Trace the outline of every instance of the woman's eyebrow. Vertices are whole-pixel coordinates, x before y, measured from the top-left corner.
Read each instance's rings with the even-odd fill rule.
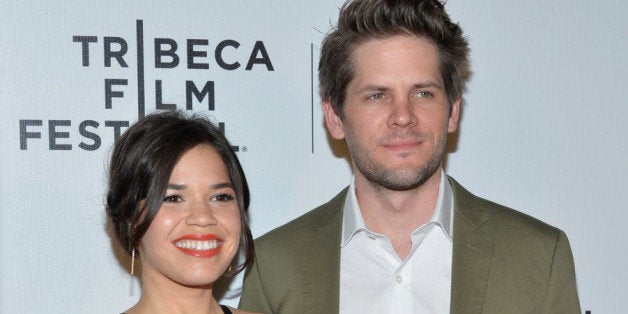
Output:
[[[225,183],[220,183],[212,185],[210,186],[215,189],[229,188],[233,188],[233,184],[230,182],[223,182]]]
[[[211,188],[216,189],[229,188],[233,188],[233,184],[229,182],[222,182],[224,183],[219,183],[210,185]],[[168,189],[177,190],[183,190],[187,188],[187,185],[183,184],[179,184],[169,183],[167,187]]]
[[[186,185],[182,184],[168,184],[168,189],[178,190],[182,190],[186,188]]]

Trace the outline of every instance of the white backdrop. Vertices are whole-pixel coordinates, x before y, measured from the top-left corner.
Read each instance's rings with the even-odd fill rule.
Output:
[[[0,4],[0,157],[0,313],[117,313],[134,304],[140,294],[137,280],[128,274],[129,258],[120,253],[108,233],[103,205],[108,154],[116,132],[137,120],[143,94],[145,113],[167,103],[186,109],[186,81],[199,91],[208,86],[200,101],[192,96],[193,111],[207,111],[224,126],[226,135],[238,149],[252,191],[251,222],[256,237],[327,200],[350,181],[349,163],[328,140],[323,126],[316,82],[316,67],[321,39],[337,16],[341,0],[309,1],[108,1],[104,2],[3,0]],[[533,215],[568,232],[575,258],[582,310],[594,313],[622,313],[628,306],[628,273],[625,269],[628,213],[628,161],[628,104],[624,95],[628,70],[627,1],[611,0],[594,4],[585,0],[529,1],[449,0],[446,6],[452,18],[460,23],[471,41],[473,76],[466,92],[460,131],[452,140],[446,171],[474,193]],[[222,302],[237,304],[238,277]],[[173,58],[172,45],[156,45],[155,40],[178,44]],[[107,107],[106,82],[110,82],[111,107]],[[216,62],[215,51],[221,42],[225,46]],[[220,60],[237,68],[228,71],[220,66]],[[138,43],[143,41],[143,59],[138,57]],[[171,68],[157,66],[156,59]],[[252,54],[254,64],[246,70]]]

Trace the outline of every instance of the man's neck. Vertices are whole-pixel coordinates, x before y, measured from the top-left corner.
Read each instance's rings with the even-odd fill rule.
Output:
[[[383,188],[375,185],[359,174],[355,175],[356,196],[365,225],[371,230],[384,235],[389,238],[396,252],[402,260],[406,258],[411,249],[411,235],[413,231],[430,220],[433,216],[438,197],[441,178],[442,168],[440,168],[419,187],[405,191],[396,191]]]

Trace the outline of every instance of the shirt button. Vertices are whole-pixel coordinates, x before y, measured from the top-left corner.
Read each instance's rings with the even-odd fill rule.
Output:
[[[395,281],[398,283],[402,283],[403,279],[402,275],[396,275],[395,277]]]
[[[368,235],[369,238],[374,240],[375,238],[376,240],[376,236],[370,233]]]

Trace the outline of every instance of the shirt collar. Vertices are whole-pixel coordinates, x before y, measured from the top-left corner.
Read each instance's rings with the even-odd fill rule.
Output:
[[[443,170],[441,172],[441,178],[437,200],[434,213],[432,217],[428,223],[434,223],[441,227],[446,236],[451,242],[453,237],[452,232],[453,221],[452,217],[453,211],[453,194],[451,186]],[[344,203],[341,247],[344,247],[353,237],[357,233],[363,230],[368,230],[364,222],[357,200],[355,189],[355,177],[353,176],[349,187],[347,196]]]

